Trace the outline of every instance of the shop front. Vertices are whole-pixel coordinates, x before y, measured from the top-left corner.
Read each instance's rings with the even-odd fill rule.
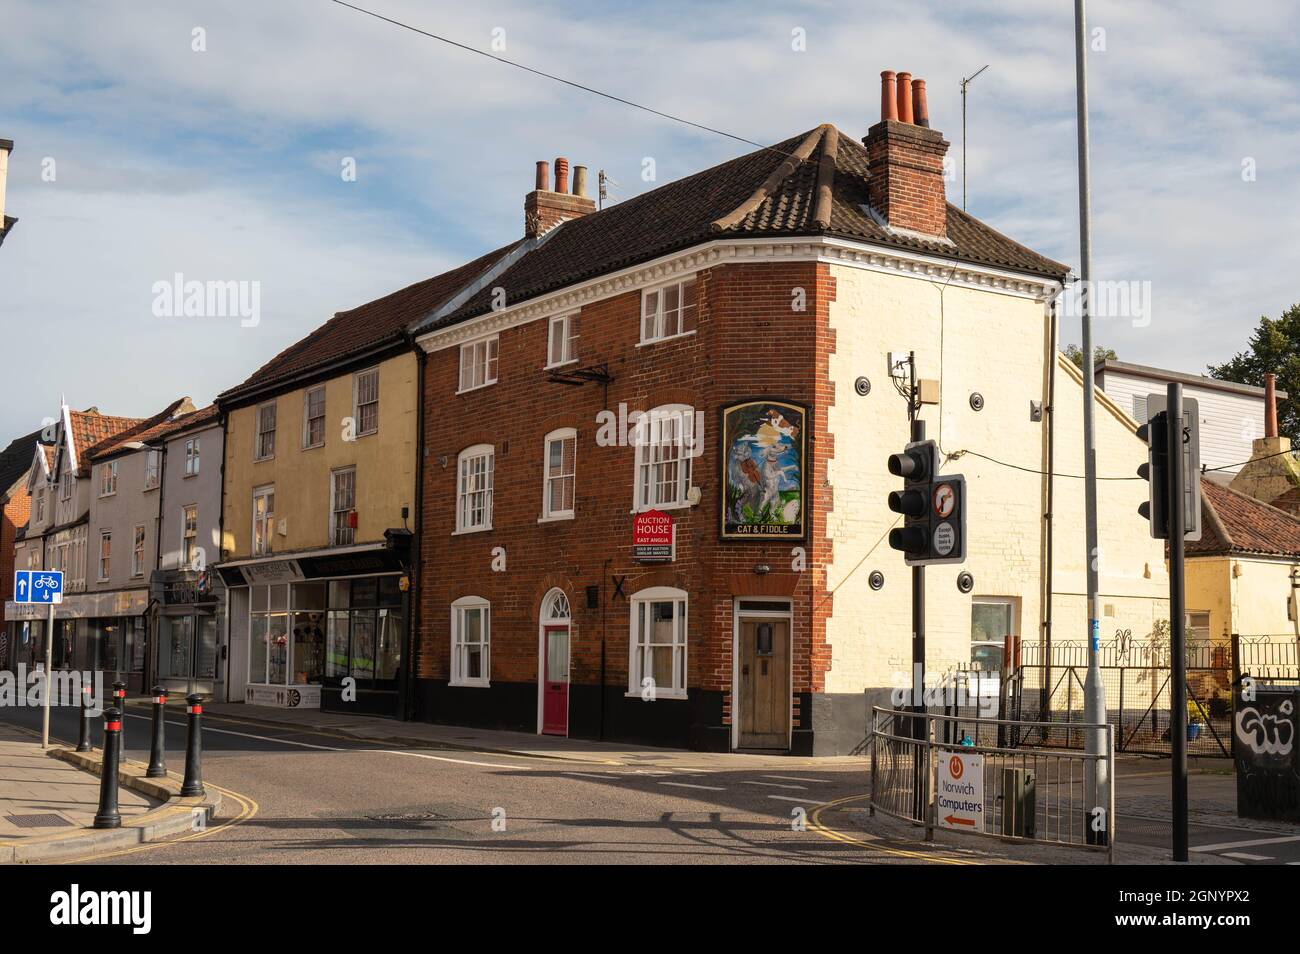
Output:
[[[178,694],[198,693],[210,699],[223,698],[226,648],[221,639],[225,600],[225,588],[218,574],[191,570],[154,570],[151,581],[153,644],[155,648],[153,662],[154,682]]]
[[[146,617],[148,594],[144,589],[113,592],[70,594],[55,609],[54,641],[51,650],[52,668],[56,670],[101,671],[106,687],[118,681],[124,682],[131,696],[145,691],[148,636]],[[24,663],[30,671],[45,663],[48,607],[31,604],[6,604],[13,664]]]
[[[219,569],[229,590],[231,682],[236,682],[235,666],[243,665],[243,699],[247,704],[291,708],[314,708],[399,716],[400,682],[409,626],[408,580],[394,551],[379,546],[325,555],[302,555],[225,565]]]

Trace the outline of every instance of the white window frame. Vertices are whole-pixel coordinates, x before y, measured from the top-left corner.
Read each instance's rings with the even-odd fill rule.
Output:
[[[112,530],[101,530],[99,535],[100,541],[97,563],[98,581],[103,582],[109,580],[111,573],[112,543]],[[104,547],[107,542],[107,553]]]
[[[117,459],[100,465],[100,483],[99,494],[101,498],[115,495],[117,491],[117,485],[119,469]]]
[[[250,551],[253,556],[269,555],[275,551],[272,542],[275,516],[274,501],[275,489],[274,485],[265,485],[254,489],[252,497],[252,531]],[[260,518],[264,524],[263,547],[259,550],[258,543],[258,527],[259,519],[257,503],[259,499],[264,497],[270,497],[271,504]]]
[[[303,399],[303,418],[302,449],[310,449],[324,446],[326,434],[326,422],[327,418],[325,404],[327,395],[324,384],[305,389]],[[311,404],[312,396],[318,392],[321,396],[321,414],[314,417],[311,412]],[[311,442],[311,422],[317,419],[321,420],[321,431],[319,441]]]
[[[180,562],[180,569],[193,569],[193,558],[199,547],[198,542],[198,504],[191,504],[182,506]],[[194,531],[192,538],[188,532],[188,516],[191,510],[195,514],[193,523]],[[187,554],[188,542],[193,539],[193,553]]]
[[[548,322],[547,345],[547,362],[544,368],[549,369],[574,363],[578,361],[577,344],[577,325],[578,313],[574,312],[551,317]],[[558,355],[555,347],[557,326],[561,328],[560,347]]]
[[[996,644],[997,640],[976,640],[974,631],[973,608],[977,605],[984,605],[997,606],[1007,610],[1009,622],[1008,628],[1009,632],[1002,641],[1003,653],[1008,639],[1018,641],[1020,637],[1020,602],[1019,597],[992,595],[980,595],[971,597],[972,613],[972,627],[970,643],[973,649],[976,644],[987,645]],[[975,662],[972,658],[972,667]]]
[[[466,449],[457,456],[456,483],[456,514],[455,533],[460,534],[488,531],[492,529],[494,473],[495,465],[495,446],[490,444],[479,444]],[[485,478],[486,487],[478,487],[476,482],[476,490],[467,490],[467,480],[466,465],[473,461],[486,456],[487,464],[481,474],[474,476]],[[472,524],[466,522],[467,512],[467,495],[472,494],[486,494],[482,508],[482,520]]]
[[[278,427],[278,410],[276,401],[271,401],[256,406],[255,410],[254,447],[254,461],[270,460],[275,457],[276,432]],[[272,419],[270,428],[264,429],[263,422],[264,411],[270,409]],[[262,454],[264,435],[269,435],[270,453]]]
[[[683,331],[686,320],[685,294],[687,287],[695,285],[697,277],[693,275],[642,289],[640,316],[639,341],[638,347],[689,336],[696,332],[695,326]],[[664,310],[665,291],[676,288],[678,303],[675,313],[676,329],[668,333],[664,323],[669,319]],[[695,306],[695,320],[698,321],[698,290]],[[652,325],[651,334],[647,335],[647,325]]]
[[[499,335],[491,335],[461,344],[459,351],[459,373],[457,394],[465,393],[495,384],[498,380],[499,346]],[[480,347],[483,351],[481,364],[478,355]],[[467,367],[470,373],[467,381]],[[482,380],[478,379],[481,370]]]
[[[144,565],[147,546],[147,529],[145,525],[134,525],[133,530],[133,541],[131,573],[132,577],[142,577],[144,573]]]
[[[65,502],[71,499],[73,495],[73,489],[75,482],[75,477],[70,472],[65,470],[59,481],[60,496],[60,500]]]
[[[355,466],[334,469],[330,473],[330,503],[328,537],[330,546],[346,546],[355,543],[355,528],[341,528],[338,522],[339,513],[348,513],[356,511],[356,470]],[[341,512],[338,507],[338,478],[349,473],[352,479],[352,498],[351,505]],[[339,529],[347,529],[351,531],[349,539],[343,540],[338,539],[337,533]]]
[[[697,440],[694,431],[696,420],[695,409],[687,404],[662,405],[647,412],[638,420],[633,432],[635,454],[634,471],[634,511],[682,509],[691,506],[689,498],[692,484],[692,446]],[[677,464],[672,497],[661,497],[661,491],[664,483],[663,470],[673,463]],[[673,428],[665,441],[665,425],[681,425]],[[670,456],[666,451],[674,446],[678,447],[676,456]]]
[[[680,673],[682,684],[669,687],[655,686],[655,699],[687,699],[689,677],[688,665],[689,639],[689,597],[686,591],[672,587],[651,587],[633,593],[629,598],[629,677],[628,696],[640,697],[642,693],[641,680],[647,674],[644,664],[649,647],[668,645],[673,646],[673,666],[674,680]],[[671,644],[651,643],[642,644],[640,640],[640,622],[647,621],[652,603],[674,602],[674,639]]]
[[[543,446],[543,498],[542,521],[574,519],[576,506],[576,469],[577,431],[573,428],[560,428],[545,435]],[[568,473],[551,474],[551,447],[553,443],[573,441],[573,449],[571,457],[572,470]],[[571,507],[564,509],[553,510],[551,506],[552,498],[551,489],[553,481],[569,479],[572,485]],[[563,467],[563,450],[561,450],[561,467]]]
[[[354,373],[353,379],[353,408],[354,436],[359,438],[377,433],[379,429],[380,381],[380,370],[377,366]],[[373,400],[362,402],[361,397],[362,379],[372,375],[374,379],[374,393]],[[374,405],[374,426],[368,429],[362,429],[361,407]]]
[[[472,687],[490,687],[491,657],[491,607],[488,600],[475,596],[467,596],[458,599],[451,604],[451,659],[449,684],[453,686]],[[464,670],[468,656],[463,638],[464,628],[464,616],[467,609],[481,612],[480,640],[482,665],[481,669],[482,675],[475,678],[464,676]]]
[[[35,511],[35,522],[39,524],[45,522],[45,507],[46,493],[44,489],[38,489],[34,495],[36,500]]]
[[[156,489],[160,486],[161,474],[161,453],[156,449],[149,449],[146,453],[145,463],[144,486],[145,491]]]
[[[200,473],[201,457],[201,445],[200,438],[196,436],[186,439],[185,447],[184,478],[195,477]]]

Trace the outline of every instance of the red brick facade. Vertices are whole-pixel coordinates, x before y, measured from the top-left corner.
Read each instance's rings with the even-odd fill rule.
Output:
[[[863,141],[868,153],[869,175],[867,185],[870,204],[891,226],[937,236],[946,236],[947,211],[944,184],[944,160],[949,144],[939,131],[889,119],[872,126]]]
[[[826,265],[810,263],[721,265],[699,272],[696,333],[639,347],[642,291],[631,291],[587,305],[578,313],[578,367],[606,365],[612,382],[571,386],[547,380],[547,321],[543,318],[500,332],[498,383],[459,395],[459,348],[430,352],[424,376],[424,464],[419,632],[415,665],[419,718],[536,730],[539,614],[544,596],[555,585],[564,590],[572,607],[570,733],[726,749],[730,736],[734,597],[777,596],[793,599],[792,651],[795,749],[811,747],[810,693],[822,690],[829,659],[824,622],[830,608],[825,572],[830,556],[824,516],[833,503],[824,477],[831,448],[826,410],[833,397],[826,366],[835,345],[826,329],[835,287]],[[720,407],[747,398],[784,399],[809,406],[805,508],[811,528],[804,542],[720,540]],[[683,403],[702,413],[704,449],[692,463],[691,484],[702,492],[697,506],[669,511],[677,527],[675,562],[646,565],[632,560],[635,447],[597,445],[599,412],[622,405],[630,412]],[[689,700],[628,699],[629,595],[651,586],[674,586],[689,593],[687,652]],[[449,687],[451,602],[469,595],[491,602],[491,687]],[[492,530],[454,535],[458,453],[480,442],[495,447]],[[577,429],[575,519],[541,523],[544,435],[563,426]],[[588,608],[588,587],[596,587],[598,608]],[[504,548],[505,572],[492,568]],[[754,573],[758,563],[771,566],[766,576]]]

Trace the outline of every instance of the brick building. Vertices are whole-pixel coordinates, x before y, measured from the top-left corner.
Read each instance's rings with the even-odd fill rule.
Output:
[[[472,284],[411,328],[423,356],[419,617],[414,689],[417,717],[429,720],[721,750],[755,748],[818,754],[849,750],[863,735],[868,694],[878,701],[909,675],[910,595],[901,557],[882,543],[896,516],[886,509],[886,458],[907,440],[907,403],[898,393],[898,353],[914,352],[919,375],[937,381],[938,399],[921,414],[971,486],[971,590],[957,590],[955,566],[931,573],[930,668],[966,667],[1010,638],[1052,639],[1053,611],[1075,613],[1082,639],[1083,542],[1081,481],[1047,480],[1040,471],[1080,473],[1082,382],[1057,355],[1054,305],[1068,271],[946,203],[942,173],[947,142],[927,124],[923,85],[888,72],[882,76],[882,118],[860,142],[828,124],[597,212],[585,193],[585,170],[539,164],[536,189],[525,197],[525,237]],[[1141,489],[1112,481],[1101,490],[1102,519],[1118,543],[1102,574],[1109,624],[1148,632],[1162,612],[1163,555],[1132,517]],[[1129,473],[1144,456],[1130,417],[1107,403],[1098,423],[1102,470]]]

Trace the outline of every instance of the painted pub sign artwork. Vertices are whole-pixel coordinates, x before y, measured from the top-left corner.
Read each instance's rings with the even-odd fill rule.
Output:
[[[722,408],[722,442],[723,489],[721,534],[724,539],[802,539],[805,534],[806,472],[806,406],[783,401],[769,400],[738,403]]]

